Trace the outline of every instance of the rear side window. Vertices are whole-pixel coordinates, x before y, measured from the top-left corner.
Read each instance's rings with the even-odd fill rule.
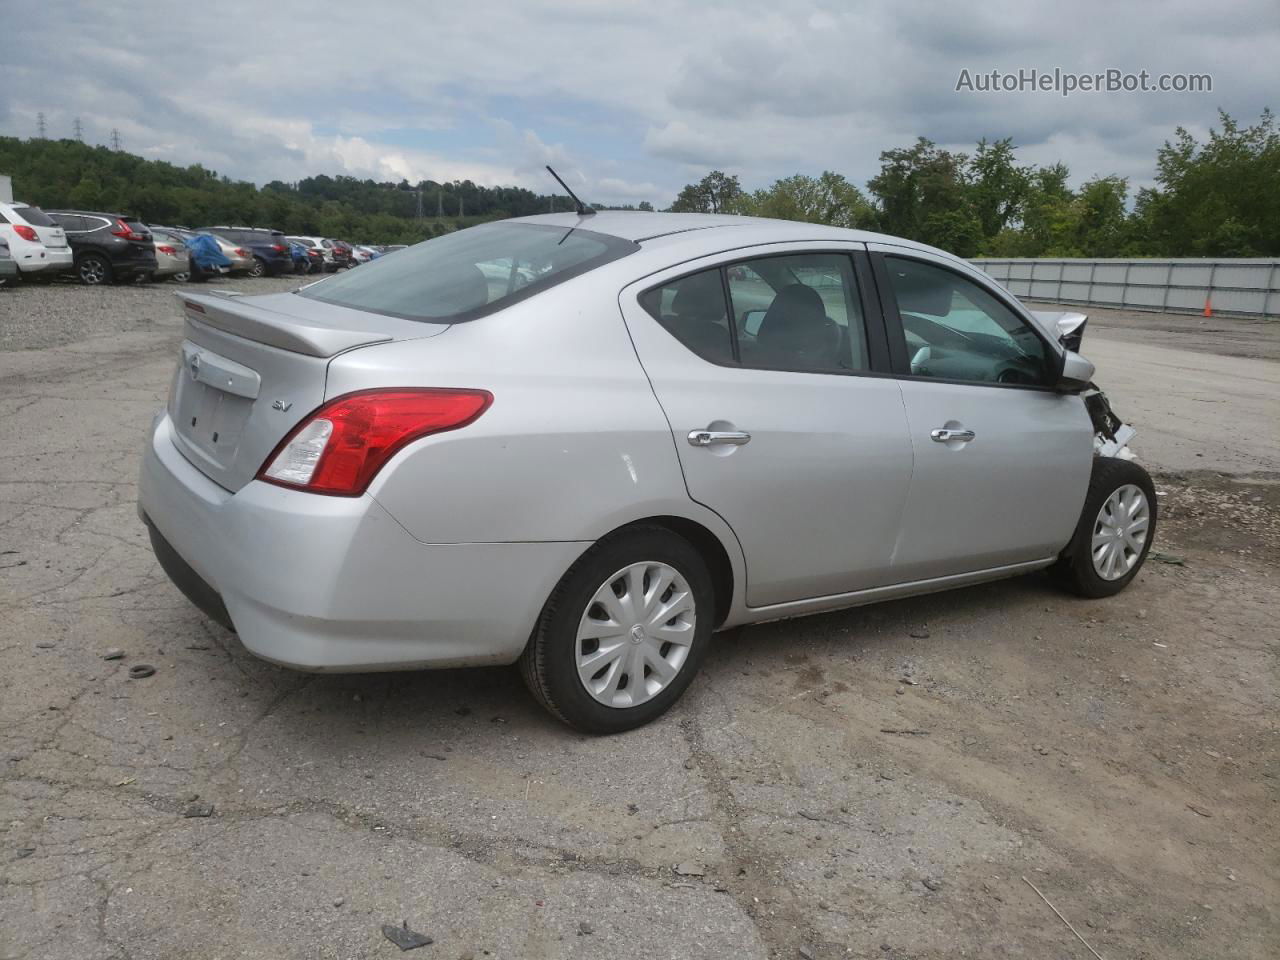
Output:
[[[639,298],[642,307],[688,348],[704,359],[718,364],[732,364],[734,360],[723,281],[719,267],[674,280],[663,286],[646,291]]]
[[[19,206],[15,205],[12,209],[15,214],[28,224],[32,226],[51,227],[56,225],[40,208],[32,206]]]
[[[460,322],[488,314],[637,250],[634,242],[585,230],[515,222],[499,222],[472,227],[418,244],[393,257],[376,259],[351,272],[337,275],[299,291],[302,296],[363,310],[412,320]]]

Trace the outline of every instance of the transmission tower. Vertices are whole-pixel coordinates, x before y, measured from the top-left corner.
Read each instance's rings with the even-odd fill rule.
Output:
[[[437,204],[436,219],[443,219],[442,188],[438,188],[437,193]]]
[[[119,132],[117,128],[112,128],[111,135],[111,144],[112,150],[117,152],[121,150]]]
[[[37,115],[37,134],[39,139],[46,139],[46,118],[44,112],[39,112]]]
[[[83,129],[81,120],[79,117],[75,117],[73,121],[73,132],[74,138],[78,141],[83,142]]]
[[[416,195],[416,218],[420,220],[423,216],[422,192],[420,188],[415,191]]]

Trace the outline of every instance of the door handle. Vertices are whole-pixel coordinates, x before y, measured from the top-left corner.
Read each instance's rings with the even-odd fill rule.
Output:
[[[943,443],[951,441],[956,441],[967,442],[975,439],[975,435],[974,431],[965,429],[954,429],[941,428],[931,431],[931,439],[936,442]]]
[[[692,431],[686,436],[689,444],[696,447],[706,447],[716,445],[730,445],[739,446],[744,445],[750,441],[751,435],[745,432],[731,431],[715,431],[705,429]]]

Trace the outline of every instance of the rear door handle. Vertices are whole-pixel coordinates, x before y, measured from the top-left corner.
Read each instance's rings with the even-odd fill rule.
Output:
[[[751,438],[750,433],[734,431],[714,431],[705,429],[692,431],[687,435],[688,444],[697,447],[706,447],[716,445],[732,445],[739,446],[747,444]]]
[[[931,431],[931,439],[936,442],[943,443],[951,441],[956,441],[967,442],[975,439],[975,431],[964,429],[957,430],[953,429],[940,428]]]

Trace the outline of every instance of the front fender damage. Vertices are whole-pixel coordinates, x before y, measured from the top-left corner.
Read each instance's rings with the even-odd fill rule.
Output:
[[[1095,430],[1094,441],[1095,456],[1132,460],[1137,459],[1128,446],[1129,441],[1136,435],[1136,430],[1121,420],[1114,412],[1106,395],[1095,384],[1091,383],[1082,395]]]

